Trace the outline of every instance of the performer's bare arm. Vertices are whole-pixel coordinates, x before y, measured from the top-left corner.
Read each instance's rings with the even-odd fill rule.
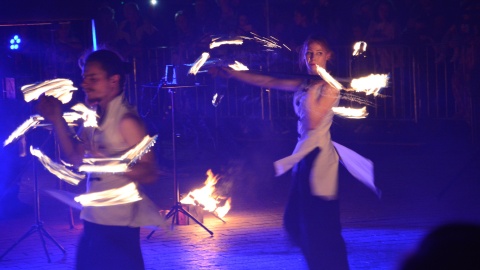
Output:
[[[224,67],[213,67],[209,69],[209,73],[215,76],[219,76],[225,78],[233,78],[245,83],[260,87],[290,91],[296,91],[303,81],[302,79],[292,78],[294,79],[283,79],[261,74],[257,74],[252,72],[246,71],[237,71],[230,68]]]
[[[56,140],[59,145],[61,152],[61,158],[77,167],[82,164],[83,157],[85,152],[84,145],[75,139],[63,116],[62,107],[61,109],[62,104],[59,100],[51,96],[46,96],[42,95],[38,100],[36,107],[37,112],[53,125],[53,129],[56,137]]]
[[[152,150],[141,157],[141,159],[136,162],[125,175],[134,181],[145,184],[153,183],[158,179],[159,175],[159,171],[158,166],[156,162],[155,157]],[[133,147],[139,143],[147,134],[146,129],[136,115],[128,115],[122,119],[119,129],[122,136],[129,146],[129,147]]]
[[[339,95],[339,91],[325,82],[321,81],[312,86],[307,93],[306,101],[307,115],[308,119],[307,121],[308,125],[308,129],[314,129],[318,126],[325,116],[333,107]],[[318,91],[314,91],[318,86],[320,93],[320,95]]]

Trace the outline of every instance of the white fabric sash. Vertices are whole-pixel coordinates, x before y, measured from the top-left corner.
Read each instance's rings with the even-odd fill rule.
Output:
[[[372,161],[360,155],[354,151],[342,145],[332,141],[333,144],[339,156],[342,163],[349,172],[353,176],[358,180],[369,188],[379,197],[381,196],[380,190],[375,186],[374,179],[374,166]],[[314,148],[308,147],[297,147],[300,146],[305,146],[305,144],[299,144],[296,148],[293,154],[284,158],[274,162],[274,167],[276,172],[276,176],[280,176],[289,170],[309,153]]]

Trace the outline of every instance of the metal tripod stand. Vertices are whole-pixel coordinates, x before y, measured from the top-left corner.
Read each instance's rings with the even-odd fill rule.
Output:
[[[44,236],[51,241],[65,254],[66,250],[47,232],[43,226],[43,223],[40,219],[40,205],[38,185],[38,179],[36,166],[34,157],[32,155],[32,163],[34,175],[34,206],[35,222],[29,230],[22,236],[9,248],[0,256],[0,261],[12,250],[21,242],[36,232],[38,232],[46,255],[49,263],[51,262],[50,256],[47,249],[45,240]]]
[[[168,92],[170,93],[171,101],[171,110],[172,132],[172,144],[173,172],[174,194],[175,202],[165,217],[167,219],[172,218],[172,224],[171,222],[172,229],[175,224],[179,224],[179,220],[178,216],[180,212],[191,219],[196,223],[206,230],[209,234],[213,236],[213,232],[211,231],[194,217],[186,210],[183,207],[179,200],[179,188],[177,179],[176,156],[176,143],[175,120],[175,89],[180,88],[186,88],[197,87],[195,86],[168,86]],[[149,239],[155,231],[154,229],[146,238]]]

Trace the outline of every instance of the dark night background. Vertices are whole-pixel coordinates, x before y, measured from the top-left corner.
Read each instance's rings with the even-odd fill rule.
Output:
[[[192,79],[183,73],[207,48],[211,35],[246,35],[250,30],[262,36],[270,34],[293,49],[266,52],[255,47],[227,47],[211,51],[214,56],[237,58],[254,70],[281,76],[300,76],[297,61],[299,46],[309,33],[318,32],[328,37],[335,53],[328,69],[334,77],[355,77],[373,73],[388,73],[391,81],[380,97],[369,97],[368,118],[357,120],[335,117],[331,128],[333,140],[372,160],[375,166],[375,182],[384,194],[380,200],[352,178],[340,183],[342,219],[349,245],[352,269],[392,269],[385,266],[397,265],[400,254],[419,241],[423,233],[446,221],[480,222],[480,200],[480,1],[476,0],[242,0],[159,0],[155,7],[146,0],[137,0],[143,22],[155,28],[154,34],[142,36],[138,42],[107,38],[124,20],[123,8],[128,1],[62,0],[0,0],[0,143],[34,111],[32,105],[24,102],[19,88],[23,85],[54,78],[69,78],[78,86],[81,80],[78,59],[92,48],[91,21],[105,4],[114,11],[114,23],[102,29],[98,23],[98,37],[136,66],[136,73],[129,76],[125,93],[147,123],[150,133],[160,135],[154,150],[164,174],[149,192],[161,209],[170,209],[173,199],[173,156],[170,94],[163,84],[166,65],[173,66],[183,75],[179,90],[175,92],[176,158],[181,194],[202,186],[208,169],[222,176],[218,189],[232,198],[234,221],[217,226],[221,233],[211,241],[193,228],[186,239],[174,234],[143,242],[149,269],[168,267],[168,258],[174,270],[193,265],[216,269],[299,269],[299,254],[282,242],[281,213],[289,192],[290,174],[274,177],[271,163],[290,154],[296,143],[296,117],[293,111],[291,93],[254,87],[231,80],[214,80],[204,72]],[[32,222],[34,176],[31,156],[20,157],[21,145],[17,142],[0,149],[0,252],[9,247]],[[74,231],[67,229],[66,216],[78,218],[77,212],[69,212],[66,206],[42,191],[40,203],[48,225],[54,224],[53,234],[62,233],[71,251],[75,246]],[[31,245],[20,246],[0,262],[0,269],[41,268],[45,263],[43,250],[33,236]],[[39,147],[50,156],[54,156],[54,142],[47,128],[38,128],[27,135],[25,144]],[[38,168],[40,189],[58,189],[61,181],[45,170]],[[57,258],[44,269],[66,269],[73,266],[74,256]],[[352,43],[360,40],[368,42],[367,52],[357,57],[352,56]],[[15,33],[22,37],[21,50],[9,50],[9,41]],[[210,3],[207,13],[196,12],[194,3]],[[214,93],[223,93],[224,97],[217,107],[211,104]],[[84,187],[63,186],[68,192],[83,193]],[[77,91],[72,102],[83,101],[82,91]],[[17,94],[14,99],[5,94],[12,89]],[[262,224],[251,227],[248,217]],[[187,261],[174,255],[189,253]],[[359,105],[352,102],[342,101],[344,106]],[[260,219],[251,213],[263,210]],[[229,3],[223,10],[216,4]]]

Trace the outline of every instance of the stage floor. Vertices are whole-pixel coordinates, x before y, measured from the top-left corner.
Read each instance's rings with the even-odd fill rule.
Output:
[[[382,198],[378,198],[365,187],[351,179],[341,184],[341,211],[344,237],[347,245],[351,270],[397,269],[402,260],[411,252],[426,233],[438,225],[456,221],[480,222],[480,165],[478,148],[461,140],[448,138],[434,139],[415,143],[366,143],[358,141],[340,141],[375,162],[376,183],[382,191]],[[195,162],[185,159],[180,162],[178,172],[181,192],[186,192],[196,185],[203,183],[206,169],[217,168],[236,176],[231,193],[233,208],[225,217],[225,223],[206,212],[204,216],[204,225],[213,232],[213,236],[196,224],[174,226],[173,230],[158,230],[147,240],[150,229],[141,229],[141,243],[147,269],[306,269],[305,263],[298,249],[290,245],[282,228],[282,212],[288,194],[289,180],[288,176],[277,178],[272,177],[271,161],[292,150],[290,143],[283,150],[264,142],[258,142],[238,154],[234,161],[221,163],[205,158],[199,159]],[[42,192],[40,198],[41,219],[45,228],[57,242],[66,249],[65,255],[49,239],[45,240],[51,260],[49,264],[38,233],[32,234],[13,249],[0,262],[0,269],[73,269],[77,242],[83,226],[78,219],[78,211],[73,210],[74,228],[70,227],[69,208]],[[4,252],[20,238],[35,222],[31,202],[31,180],[26,179],[19,195],[27,207],[20,213],[0,219],[0,253]],[[167,172],[160,182],[158,205],[167,211],[173,203],[171,176]],[[49,174],[40,170],[42,180],[41,189],[56,186],[56,179],[47,179]]]

